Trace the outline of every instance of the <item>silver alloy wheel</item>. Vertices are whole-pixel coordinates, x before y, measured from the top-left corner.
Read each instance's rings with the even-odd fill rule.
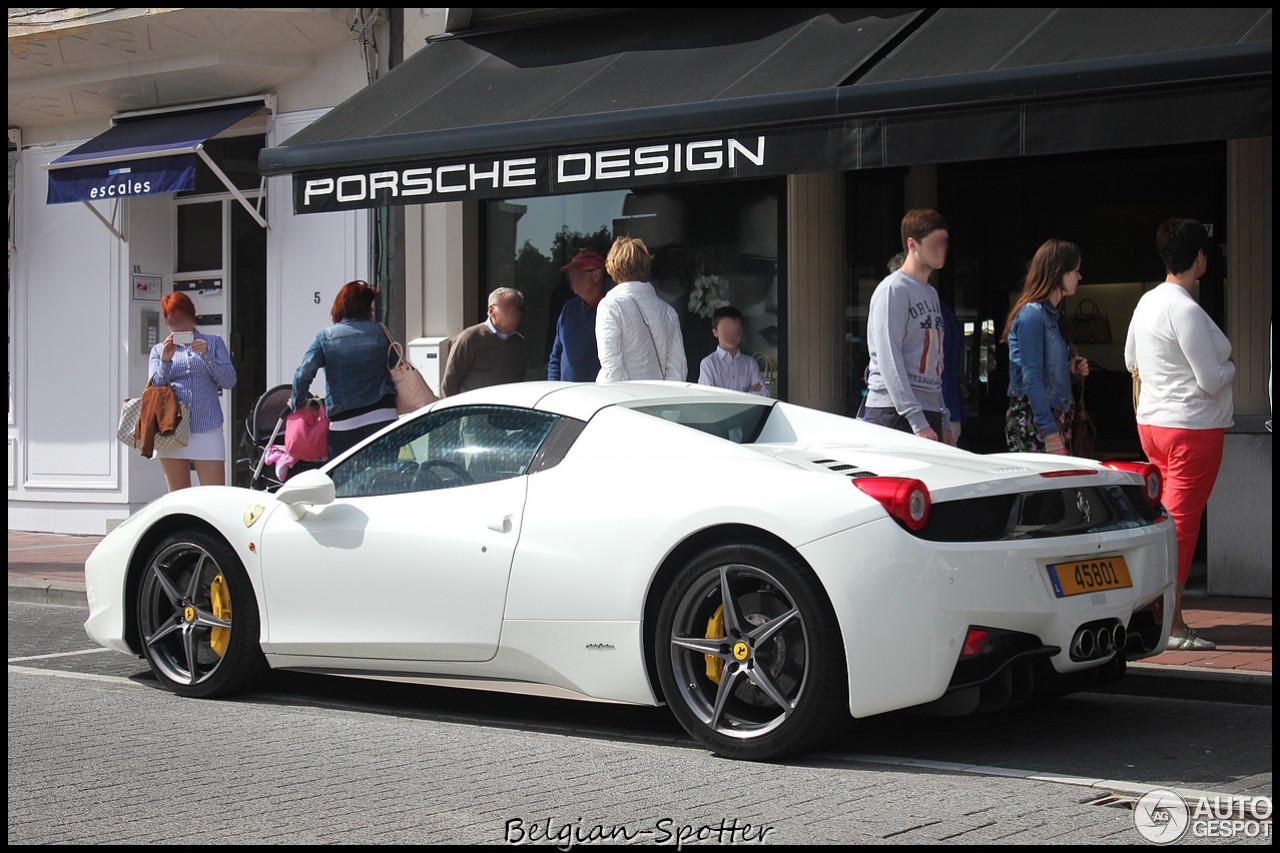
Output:
[[[781,726],[792,715],[808,683],[811,638],[796,602],[776,578],[760,568],[739,563],[710,568],[688,587],[676,610],[670,641],[672,672],[684,703],[707,727],[724,736],[745,741],[763,737]],[[709,637],[709,623],[723,605],[724,637]],[[721,663],[718,681],[709,672],[708,655]]]
[[[217,628],[230,630],[231,623],[214,615],[211,600],[211,583],[222,573],[213,557],[202,547],[192,542],[177,542],[159,553],[148,566],[142,584],[139,601],[141,634],[148,651],[148,658],[166,677],[179,684],[194,685],[205,681],[215,673],[224,659],[210,644],[211,632]]]

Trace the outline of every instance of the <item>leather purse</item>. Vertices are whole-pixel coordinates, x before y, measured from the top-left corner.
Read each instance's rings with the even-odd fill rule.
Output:
[[[117,427],[117,439],[130,448],[139,449],[140,443],[136,435],[136,427],[141,411],[142,400],[141,396],[133,398],[128,398],[123,401]],[[179,401],[180,418],[173,434],[167,435],[157,432],[154,438],[154,449],[159,450],[169,450],[187,446],[190,436],[190,421],[189,408],[186,403]]]
[[[1095,458],[1096,450],[1097,428],[1085,405],[1084,385],[1082,383],[1079,399],[1075,406],[1072,421],[1072,429],[1070,453],[1074,456],[1085,458]]]
[[[392,352],[396,354],[398,360],[394,367],[389,368],[389,372],[396,389],[396,409],[398,414],[404,414],[415,411],[436,401],[438,397],[429,387],[424,377],[405,356],[401,344],[396,341],[384,323],[383,328],[389,341],[388,361]]]
[[[1084,299],[1077,306],[1073,315],[1066,320],[1070,337],[1074,343],[1111,343],[1113,339],[1109,319],[1100,309],[1096,302],[1090,299]]]

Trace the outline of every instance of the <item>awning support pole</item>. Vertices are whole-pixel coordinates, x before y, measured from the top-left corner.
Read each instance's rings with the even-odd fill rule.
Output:
[[[196,152],[227,189],[249,214],[262,228],[269,228],[268,222],[264,219],[258,211],[247,199],[216,164],[201,145],[197,148]]]
[[[114,226],[113,222],[104,217],[90,202],[86,201],[81,203],[92,212],[102,223],[106,227],[118,238],[121,240],[125,239],[124,235]],[[113,221],[115,217],[115,211],[113,211],[112,217]],[[120,209],[117,201],[116,211]]]

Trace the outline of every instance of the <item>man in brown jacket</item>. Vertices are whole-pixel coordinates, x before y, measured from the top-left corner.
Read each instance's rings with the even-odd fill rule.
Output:
[[[448,396],[483,387],[520,381],[525,378],[527,358],[527,340],[517,331],[523,315],[523,295],[517,290],[505,287],[494,290],[488,297],[487,320],[462,331],[452,344],[441,385],[443,395]]]

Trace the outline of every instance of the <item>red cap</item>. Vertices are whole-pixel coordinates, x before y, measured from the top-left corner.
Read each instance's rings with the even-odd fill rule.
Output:
[[[573,270],[585,270],[604,269],[605,265],[605,260],[599,253],[588,250],[577,253],[570,263],[561,267],[561,272],[567,272]]]

